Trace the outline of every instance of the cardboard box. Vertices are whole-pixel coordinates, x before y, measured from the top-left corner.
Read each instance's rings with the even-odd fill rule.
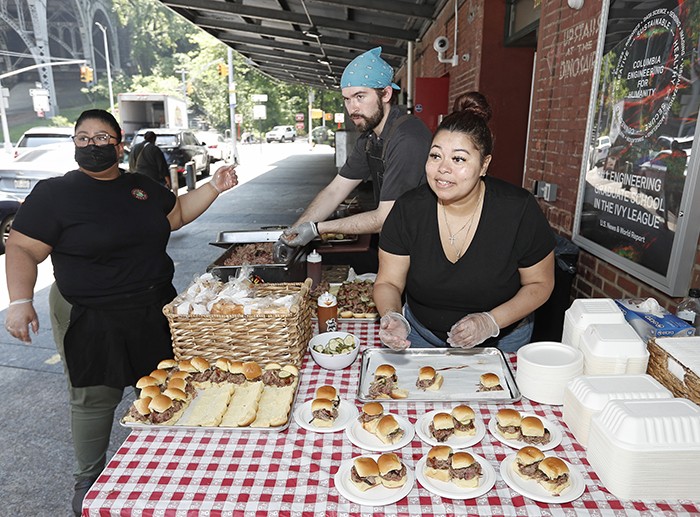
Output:
[[[652,298],[647,299],[619,299],[615,300],[622,311],[626,320],[644,340],[654,337],[684,337],[696,335],[694,327],[662,307]]]

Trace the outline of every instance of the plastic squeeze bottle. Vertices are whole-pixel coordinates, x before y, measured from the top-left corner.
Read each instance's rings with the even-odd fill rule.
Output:
[[[321,281],[322,271],[322,258],[320,254],[314,249],[307,257],[307,277],[312,278],[312,289],[319,285]]]
[[[689,291],[688,296],[683,299],[678,306],[676,314],[679,318],[685,321],[694,327],[696,336],[700,335],[700,289],[692,288]]]

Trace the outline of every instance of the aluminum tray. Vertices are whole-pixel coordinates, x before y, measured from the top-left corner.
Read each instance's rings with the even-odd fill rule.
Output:
[[[252,274],[260,277],[263,281],[275,283],[292,282],[301,282],[305,280],[307,276],[306,267],[306,248],[300,247],[295,249],[295,254],[289,264],[258,264],[252,265]],[[227,250],[205,269],[223,281],[227,281],[231,277],[236,278],[240,272],[242,265],[226,265],[225,262],[239,245],[260,242],[271,242],[269,241],[254,241],[230,244]]]
[[[225,248],[229,248],[231,244],[255,243],[260,242],[276,242],[282,234],[283,228],[264,228],[259,230],[235,231],[225,231],[219,232],[216,241],[209,244]]]
[[[237,433],[262,432],[281,432],[286,430],[293,419],[293,413],[299,391],[299,387],[301,383],[301,376],[298,376],[296,389],[291,403],[287,422],[281,426],[273,427],[252,427],[248,426],[242,427],[218,427],[190,426],[165,425],[147,424],[132,422],[124,422],[124,418],[128,412],[131,406],[120,420],[120,425],[127,428],[143,430],[175,432],[194,431]]]
[[[396,370],[399,387],[409,391],[408,397],[403,399],[379,399],[380,403],[421,402],[445,402],[462,401],[467,402],[512,403],[520,400],[521,395],[512,372],[503,353],[495,347],[485,347],[466,350],[446,349],[409,349],[402,351],[396,351],[384,349],[368,349],[363,352],[357,398],[364,402],[376,400],[369,398],[369,387],[374,378],[374,372],[380,364],[391,364]],[[442,387],[436,391],[422,391],[415,386],[419,369],[423,366],[432,366],[445,378]],[[477,392],[480,375],[489,372],[496,373],[504,383],[504,391],[490,392]]]

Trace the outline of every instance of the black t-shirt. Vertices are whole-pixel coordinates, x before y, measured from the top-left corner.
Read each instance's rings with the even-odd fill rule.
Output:
[[[59,177],[40,181],[31,192],[18,212],[13,223],[14,229],[53,248],[51,254],[56,281],[62,294],[67,297],[99,297],[139,292],[152,286],[172,282],[175,265],[165,251],[171,231],[167,216],[175,205],[176,199],[173,193],[144,175],[136,174],[123,174],[114,180],[100,181],[76,170]]]
[[[533,196],[525,190],[494,178],[484,177],[485,190],[482,214],[472,242],[463,256],[454,264],[447,259],[440,241],[438,223],[437,198],[427,184],[410,191],[399,198],[385,221],[380,238],[380,248],[390,254],[411,256],[405,287],[406,300],[413,314],[423,325],[444,339],[453,324],[468,314],[488,311],[512,298],[521,287],[518,269],[532,266],[542,260],[554,249],[555,243],[553,232]]]

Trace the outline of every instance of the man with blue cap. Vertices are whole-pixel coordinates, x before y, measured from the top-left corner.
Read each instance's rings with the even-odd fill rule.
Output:
[[[292,227],[285,230],[275,246],[275,261],[286,261],[293,255],[291,248],[303,246],[322,233],[361,234],[377,234],[398,196],[425,182],[425,165],[432,138],[430,131],[419,118],[404,113],[398,105],[392,105],[393,91],[401,89],[393,81],[393,68],[381,58],[381,46],[357,56],[346,68],[340,81],[346,111],[358,130],[362,133],[344,165],[330,184],[319,193]],[[372,210],[334,220],[326,220],[359,184],[369,179],[373,182],[374,196],[377,207]],[[366,268],[376,273],[376,238],[373,247],[374,257]]]

